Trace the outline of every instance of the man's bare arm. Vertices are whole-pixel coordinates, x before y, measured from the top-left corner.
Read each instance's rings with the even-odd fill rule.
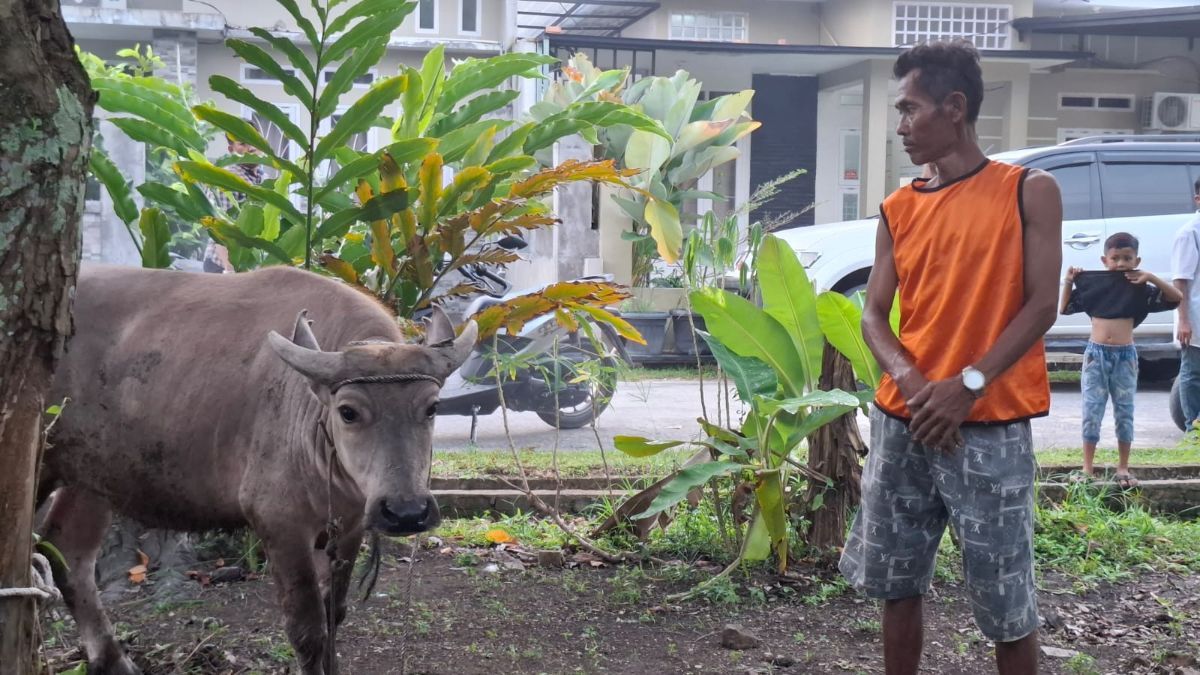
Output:
[[[1177,309],[1178,313],[1178,323],[1177,338],[1183,347],[1190,346],[1192,335],[1191,319],[1189,315],[1190,309],[1188,301],[1189,297],[1189,287],[1192,281],[1185,279],[1174,279],[1172,282],[1176,289],[1180,291],[1183,299]]]
[[[881,367],[897,384],[906,400],[915,395],[926,383],[924,376],[917,370],[910,355],[893,332],[889,320],[898,285],[898,278],[893,255],[893,242],[886,220],[886,216],[881,216],[877,231],[875,259],[868,282],[862,324],[864,339]]]
[[[1058,278],[1062,262],[1062,213],[1061,194],[1056,181],[1050,174],[1040,170],[1031,170],[1024,183],[1023,202],[1025,206],[1024,258],[1024,305],[1002,333],[994,346],[974,365],[991,382],[1001,375],[1027,352],[1055,322]]]

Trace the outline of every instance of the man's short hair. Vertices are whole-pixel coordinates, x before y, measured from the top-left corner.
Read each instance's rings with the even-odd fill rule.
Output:
[[[1194,184],[1194,195],[1200,196],[1200,177],[1198,177]]]
[[[1139,241],[1134,235],[1124,232],[1118,232],[1108,237],[1105,242],[1104,249],[1105,252],[1115,249],[1126,248],[1130,248],[1137,254],[1139,247]]]
[[[918,83],[922,90],[940,105],[953,92],[961,92],[967,100],[967,123],[974,124],[978,118],[984,95],[984,88],[978,52],[974,45],[964,39],[951,42],[932,42],[911,47],[902,53],[894,64],[893,73],[898,80],[915,70],[919,71]]]

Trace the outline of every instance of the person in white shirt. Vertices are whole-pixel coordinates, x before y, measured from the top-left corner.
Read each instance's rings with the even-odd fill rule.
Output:
[[[1193,333],[1194,328],[1200,328],[1200,178],[1194,184],[1194,202],[1198,209],[1197,215],[1177,231],[1172,251],[1172,272],[1173,284],[1180,290],[1184,297],[1178,308],[1176,335],[1181,347],[1181,364],[1179,376],[1180,404],[1190,429],[1200,417],[1200,340]]]

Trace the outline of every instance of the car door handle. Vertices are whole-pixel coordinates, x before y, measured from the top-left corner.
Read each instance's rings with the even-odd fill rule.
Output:
[[[1063,240],[1063,243],[1074,248],[1086,248],[1099,242],[1101,238],[1097,235],[1091,235],[1083,233],[1076,233],[1069,238]]]

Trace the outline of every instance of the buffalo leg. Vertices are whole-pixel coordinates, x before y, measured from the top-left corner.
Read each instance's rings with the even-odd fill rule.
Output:
[[[102,607],[95,581],[95,566],[100,547],[111,520],[111,508],[104,500],[77,488],[66,487],[58,490],[55,494],[43,528],[44,535],[62,554],[68,566],[68,570],[54,569],[55,580],[77,624],[89,665],[88,675],[137,675],[140,671],[125,654],[113,635],[112,627]]]
[[[281,538],[270,536],[263,539],[271,564],[273,576],[278,589],[279,599],[284,616],[286,633],[299,661],[303,675],[325,675],[324,662],[327,645],[324,605],[320,588],[320,581],[311,550],[311,538]],[[256,528],[261,533],[282,531],[284,526]]]

